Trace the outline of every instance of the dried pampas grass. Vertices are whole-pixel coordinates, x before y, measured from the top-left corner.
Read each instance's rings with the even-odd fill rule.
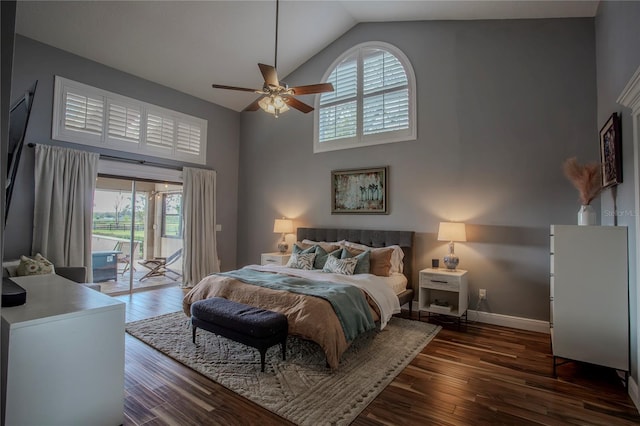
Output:
[[[583,165],[579,164],[575,156],[566,160],[563,165],[563,169],[566,176],[578,191],[582,205],[589,205],[593,199],[597,197],[602,190],[601,177],[601,163],[590,163]]]

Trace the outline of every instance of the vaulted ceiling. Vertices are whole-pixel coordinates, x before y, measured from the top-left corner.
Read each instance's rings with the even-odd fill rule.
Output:
[[[260,89],[263,82],[256,63],[273,64],[275,39],[275,0],[237,1],[19,1],[17,7],[16,32],[25,36],[237,111],[241,110],[256,98],[252,93],[211,89],[212,83]],[[277,68],[280,77],[284,77],[354,26],[361,22],[389,21],[594,17],[599,1],[363,1],[344,1],[282,0],[280,6]]]

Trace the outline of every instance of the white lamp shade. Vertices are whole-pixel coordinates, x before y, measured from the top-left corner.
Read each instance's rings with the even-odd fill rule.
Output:
[[[292,233],[293,231],[293,224],[292,220],[288,219],[275,219],[274,228],[273,232],[276,233]]]
[[[439,226],[438,237],[438,241],[443,241],[466,242],[466,232],[464,223],[448,222],[440,222]]]
[[[276,115],[285,112],[289,110],[288,106],[281,96],[276,95],[274,96],[266,96],[261,99],[258,103],[261,109],[268,113]]]

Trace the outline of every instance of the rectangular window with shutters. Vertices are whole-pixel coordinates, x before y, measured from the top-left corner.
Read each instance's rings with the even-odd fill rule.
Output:
[[[56,76],[55,78],[54,113],[52,132],[53,139],[106,148],[127,152],[200,164],[206,164],[207,121],[199,118],[164,108]]]

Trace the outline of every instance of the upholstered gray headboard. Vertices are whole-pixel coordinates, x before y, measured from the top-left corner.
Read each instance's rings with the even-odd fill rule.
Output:
[[[297,228],[297,240],[300,241],[307,239],[315,241],[328,241],[326,242],[345,240],[366,245],[372,247],[384,247],[392,245],[398,245],[404,250],[404,257],[403,261],[404,265],[403,272],[408,281],[407,287],[413,288],[412,280],[414,233],[413,231],[396,231],[374,230],[342,229],[330,228]]]

